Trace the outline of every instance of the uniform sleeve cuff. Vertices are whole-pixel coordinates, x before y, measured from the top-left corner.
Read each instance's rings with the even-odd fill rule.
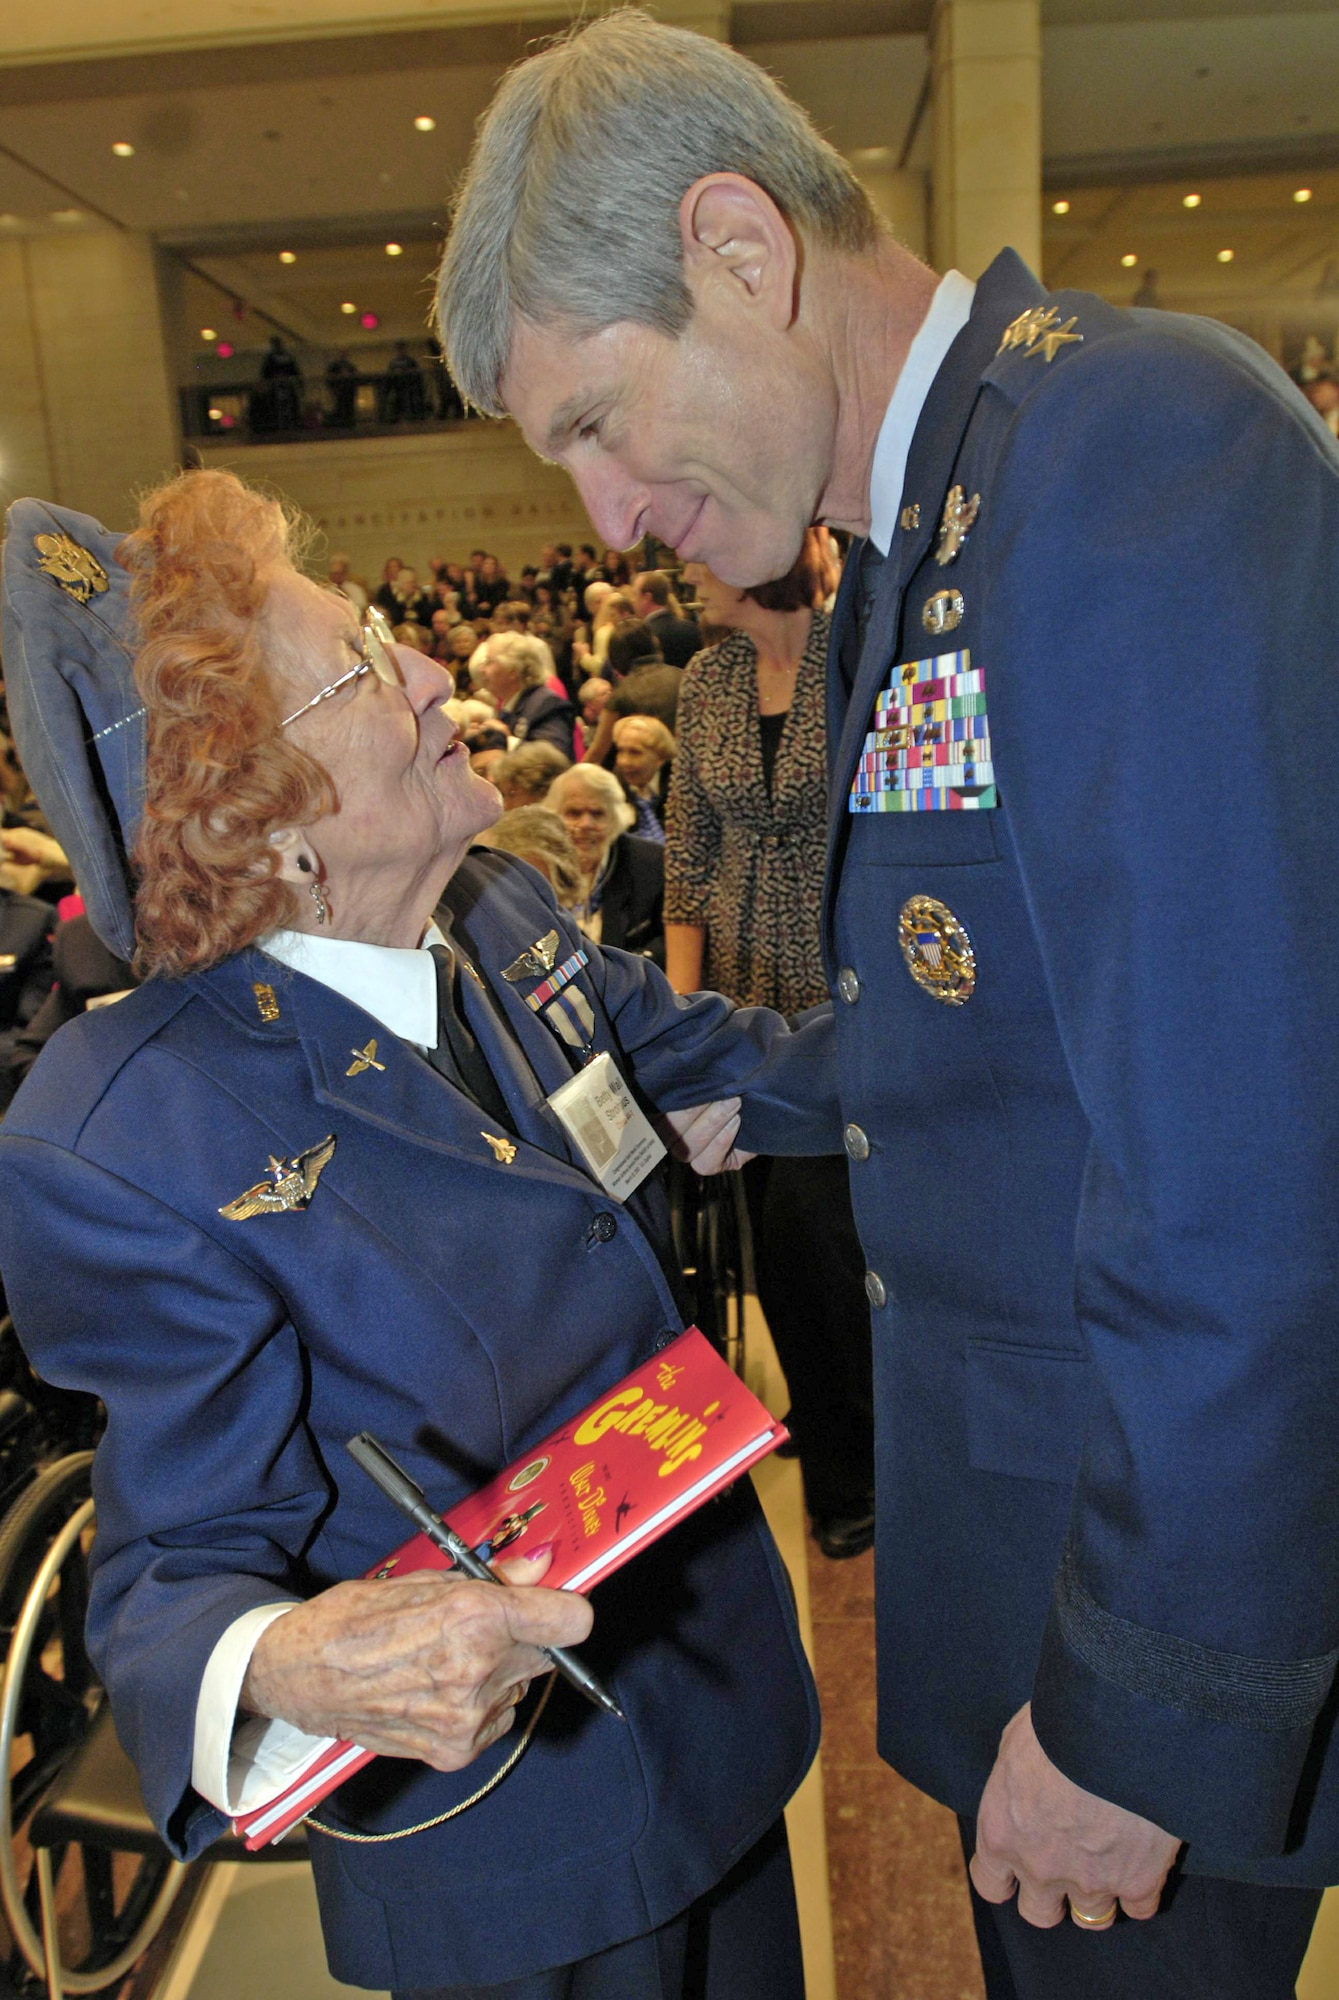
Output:
[[[335,1739],[312,1736],[285,1722],[263,1718],[238,1719],[238,1703],[254,1647],[269,1625],[295,1607],[292,1600],[252,1608],[233,1622],[217,1642],[205,1668],[196,1705],[192,1775],[193,1789],[228,1817],[255,1810],[277,1798]]]

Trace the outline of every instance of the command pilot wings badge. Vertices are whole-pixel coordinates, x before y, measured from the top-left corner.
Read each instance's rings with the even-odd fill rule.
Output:
[[[258,1216],[305,1210],[309,1205],[323,1171],[333,1155],[336,1145],[336,1135],[329,1135],[310,1148],[288,1160],[269,1158],[269,1179],[261,1181],[218,1210],[225,1219],[239,1221]]]
[[[503,978],[510,983],[529,978],[540,979],[553,970],[560,943],[559,933],[555,928],[538,940],[502,971]]]

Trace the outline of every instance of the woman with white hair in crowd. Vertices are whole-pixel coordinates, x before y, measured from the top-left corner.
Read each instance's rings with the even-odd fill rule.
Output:
[[[517,632],[493,633],[471,661],[471,671],[498,703],[499,715],[511,735],[521,741],[547,741],[570,759],[573,754],[573,727],[575,718],[571,703],[555,690],[553,658],[545,642]]]
[[[637,820],[617,778],[601,766],[584,763],[558,775],[544,803],[561,817],[580,858],[585,876],[583,895],[573,911],[584,932],[596,942],[649,956],[660,966],[664,961],[663,903],[664,883],[663,848],[628,831]]]

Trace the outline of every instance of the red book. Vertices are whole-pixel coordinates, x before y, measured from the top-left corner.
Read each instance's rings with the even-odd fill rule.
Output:
[[[442,1518],[486,1560],[525,1553],[526,1544],[553,1543],[553,1557],[543,1585],[586,1593],[783,1442],[788,1435],[695,1327],[689,1329]],[[317,1749],[279,1798],[233,1821],[234,1831],[252,1852],[278,1838],[376,1754],[343,1739]],[[367,1574],[371,1581],[424,1569],[450,1570],[455,1565],[428,1537],[418,1533]]]

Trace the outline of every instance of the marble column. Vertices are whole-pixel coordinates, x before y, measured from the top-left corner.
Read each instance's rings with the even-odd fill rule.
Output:
[[[165,347],[154,252],[147,237],[108,228],[74,227],[42,234],[17,235],[0,242],[0,491],[6,499],[30,492],[95,515],[112,526],[132,524],[135,490],[173,471],[181,453],[175,389]]]
[[[1039,0],[938,0],[931,27],[933,161],[931,259],[939,270],[953,266],[976,279],[1002,247],[1012,246],[1036,272],[1041,263],[1041,49]]]

